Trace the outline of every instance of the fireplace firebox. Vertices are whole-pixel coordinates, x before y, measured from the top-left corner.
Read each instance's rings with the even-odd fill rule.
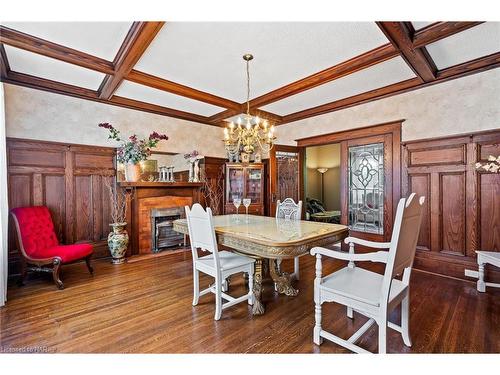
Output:
[[[164,250],[177,248],[184,245],[184,236],[181,234],[173,230],[173,222],[178,219],[182,218],[184,215],[183,209],[179,207],[173,208],[159,208],[151,210],[151,224],[152,252],[157,253]]]

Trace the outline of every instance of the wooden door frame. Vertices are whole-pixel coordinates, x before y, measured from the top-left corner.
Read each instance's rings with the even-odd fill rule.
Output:
[[[345,156],[347,152],[348,141],[352,141],[357,139],[374,136],[390,136],[392,143],[392,214],[390,222],[386,220],[384,224],[384,241],[390,238],[393,229],[387,225],[393,222],[398,202],[401,196],[401,132],[402,124],[406,119],[401,119],[393,121],[342,131],[324,134],[305,138],[297,139],[297,146],[302,150],[302,154],[305,155],[305,147],[326,145],[336,143],[340,143],[341,147],[341,166],[340,164],[341,176],[340,187],[341,193],[341,204],[347,201],[347,181],[346,177],[347,167],[347,160]],[[347,225],[346,220],[346,212],[342,217],[343,224]],[[301,199],[304,200],[303,191],[301,189]],[[344,207],[341,208],[345,211]]]

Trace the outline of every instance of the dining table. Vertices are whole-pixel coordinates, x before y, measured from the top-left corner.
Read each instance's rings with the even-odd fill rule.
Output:
[[[264,216],[231,214],[213,216],[214,227],[218,244],[229,248],[233,251],[255,259],[253,293],[254,291],[254,300],[252,311],[254,315],[264,314],[265,310],[262,300],[263,280],[270,275],[275,285],[275,289],[278,293],[296,297],[299,291],[293,287],[292,282],[294,278],[292,274],[281,271],[280,262],[285,259],[291,259],[308,254],[311,248],[318,246],[326,247],[341,241],[348,236],[348,227],[344,225],[298,220],[282,219]],[[178,219],[173,222],[173,229],[180,233],[189,235],[187,219]]]

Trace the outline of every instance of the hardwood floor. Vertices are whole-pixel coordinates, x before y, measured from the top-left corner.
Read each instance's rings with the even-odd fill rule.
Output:
[[[213,321],[215,305],[212,295],[202,296],[198,306],[192,307],[192,272],[191,253],[183,252],[139,261],[114,267],[104,260],[94,262],[95,275],[90,277],[83,263],[64,267],[62,276],[66,289],[58,291],[47,276],[31,276],[24,287],[13,286],[9,288],[7,305],[0,309],[0,351],[26,351],[96,353],[108,352],[117,353],[347,353],[348,351],[328,341],[319,347],[312,343],[312,330],[314,323],[313,290],[314,258],[310,256],[301,257],[301,279],[297,284],[300,290],[298,297],[277,296],[269,285],[265,291],[266,315],[253,318],[249,305],[240,304],[223,311],[221,321]],[[439,353],[500,352],[500,290],[489,289],[486,293],[477,293],[474,284],[414,271],[411,284],[411,315],[410,322],[413,348],[405,347],[399,334],[388,329],[388,353]],[[357,314],[352,321],[346,317],[344,308],[335,304],[326,304],[323,308],[323,327],[343,337],[347,337],[360,327],[367,319]],[[359,345],[371,351],[377,350],[377,334],[375,326],[364,335]],[[232,280],[231,293],[237,296],[244,293],[242,277]],[[343,263],[324,261],[324,273],[330,273]],[[200,286],[208,285],[209,279],[202,276]],[[396,311],[391,320],[399,322]]]

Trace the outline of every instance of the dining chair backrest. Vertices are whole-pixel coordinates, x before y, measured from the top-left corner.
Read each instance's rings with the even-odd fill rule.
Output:
[[[412,193],[407,199],[401,198],[398,205],[393,229],[387,263],[384,275],[383,288],[381,297],[382,299],[381,304],[387,304],[392,280],[397,276],[403,274],[402,282],[408,286],[415,254],[423,212],[423,207],[425,200],[423,196],[417,199],[416,194]]]
[[[302,212],[302,200],[297,203],[291,198],[287,198],[282,202],[279,200],[277,201],[275,218],[279,219],[300,220]]]
[[[211,209],[207,206],[206,212],[200,204],[195,203],[190,210],[189,206],[185,206],[186,217],[187,221],[191,247],[193,255],[193,259],[195,262],[198,258],[197,248],[213,253],[217,269],[219,268],[218,249],[213,221],[213,217]]]

